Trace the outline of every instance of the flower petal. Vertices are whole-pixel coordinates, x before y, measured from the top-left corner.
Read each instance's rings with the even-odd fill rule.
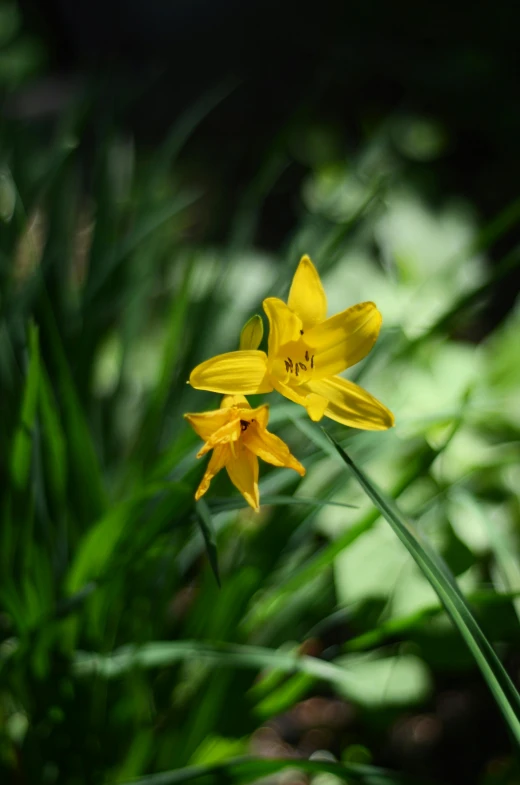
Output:
[[[209,440],[214,432],[218,430],[229,420],[230,416],[229,412],[224,409],[220,409],[211,411],[199,413],[188,413],[183,415],[188,421],[199,437],[205,442]]]
[[[243,440],[244,444],[250,451],[263,460],[275,466],[291,468],[298,472],[302,477],[305,473],[305,469],[299,461],[291,454],[287,445],[277,436],[260,427],[257,422],[252,422],[243,435]]]
[[[194,388],[226,394],[252,394],[270,392],[273,388],[267,376],[267,356],[263,351],[236,351],[216,356],[198,365],[191,373],[189,382]]]
[[[243,408],[251,408],[249,403],[244,395],[238,394],[234,395],[226,395],[221,399],[220,408],[227,408],[236,407]]]
[[[318,272],[309,257],[305,255],[301,259],[293,279],[289,294],[288,303],[289,308],[299,316],[303,323],[304,331],[325,320],[327,312],[327,299]]]
[[[257,457],[251,451],[247,450],[240,441],[235,446],[235,456],[231,455],[226,464],[227,471],[232,482],[244,497],[250,506],[257,511],[259,510],[259,498],[258,477],[259,469]]]
[[[282,395],[292,401],[306,408],[306,396],[300,392],[303,388],[294,388],[278,380],[273,378],[273,384],[275,389]]]
[[[276,357],[280,346],[299,339],[303,328],[301,320],[281,299],[271,297],[264,300],[263,305],[264,310],[268,318],[270,326],[268,342],[268,353],[270,359]]]
[[[274,387],[278,392],[292,401],[304,407],[307,411],[310,418],[314,421],[320,420],[323,416],[328,400],[320,395],[315,393],[314,390],[310,390],[309,385],[294,388],[277,380],[273,380]]]
[[[197,454],[197,458],[201,457],[210,450],[214,448],[218,445],[228,444],[232,442],[236,442],[241,436],[241,425],[238,410],[232,409],[234,416],[220,428],[212,434],[206,441],[205,445],[201,448]]]
[[[324,415],[349,427],[368,430],[384,430],[394,426],[394,418],[392,414],[384,405],[362,388],[350,381],[337,376],[329,379],[323,379],[319,381],[313,381],[308,385],[314,392],[327,398],[329,402]]]
[[[204,475],[199,485],[195,494],[195,499],[197,500],[203,496],[208,489],[213,478],[223,467],[231,457],[231,451],[229,445],[218,445],[214,450],[209,461]]]
[[[328,398],[314,392],[310,392],[306,397],[306,408],[310,419],[316,422],[322,419],[328,405]]]
[[[366,356],[376,342],[383,318],[373,302],[365,302],[354,306],[324,321],[305,334],[305,340],[314,351],[314,371],[313,378],[319,379],[334,375],[357,363]]]
[[[240,417],[245,420],[249,422],[256,421],[260,427],[265,429],[267,425],[269,417],[269,404],[264,404],[254,409],[242,410]]]

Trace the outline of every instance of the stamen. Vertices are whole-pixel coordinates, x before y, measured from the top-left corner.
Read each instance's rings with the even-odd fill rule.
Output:
[[[298,366],[304,371],[308,370],[307,369],[307,367],[304,363],[300,362],[299,361]]]
[[[315,368],[314,367],[314,355],[312,355],[311,358],[311,369]]]
[[[305,360],[308,361],[309,361],[309,355],[308,350],[306,350],[305,355]]]
[[[286,359],[285,362],[286,372],[290,372],[291,368],[291,367],[288,361]]]
[[[296,364],[295,372],[296,376],[299,376],[299,364]]]

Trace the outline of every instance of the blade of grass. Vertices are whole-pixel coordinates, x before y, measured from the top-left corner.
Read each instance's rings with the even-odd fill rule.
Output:
[[[374,206],[384,201],[386,192],[392,179],[387,175],[379,178],[372,187],[364,200],[359,206],[352,216],[345,221],[337,224],[334,229],[324,242],[322,247],[316,255],[316,258],[322,260],[320,263],[320,272],[323,275],[331,269],[336,259],[337,253],[341,248],[343,243],[348,236],[366,217]]]
[[[219,572],[218,559],[218,553],[216,543],[216,538],[210,511],[208,506],[202,498],[195,503],[196,519],[204,539],[208,558],[217,583],[220,589],[221,584]]]
[[[189,298],[193,267],[189,262],[185,268],[180,289],[171,308],[171,314],[161,363],[159,376],[149,404],[142,419],[138,436],[133,449],[133,455],[138,455],[142,466],[146,465],[152,451],[156,445],[160,435],[160,430],[169,396],[171,392],[172,381],[175,377],[178,363],[183,349],[183,338],[189,306]]]
[[[86,416],[80,401],[48,294],[43,287],[42,292],[43,313],[48,337],[49,356],[52,361],[46,366],[50,376],[56,380],[56,393],[62,407],[63,424],[66,440],[69,475],[74,485],[76,508],[80,520],[90,524],[106,510],[107,498],[101,464],[95,447]]]
[[[143,553],[153,540],[156,535],[153,525],[154,519],[154,510],[147,507],[148,503],[156,504],[155,513],[160,525],[171,520],[171,508],[175,509],[181,517],[191,505],[191,491],[175,483],[164,484],[151,484],[139,490],[130,498],[113,505],[91,525],[79,542],[67,575],[66,584],[70,599],[93,580],[98,584],[113,577],[119,565],[123,566],[128,559],[136,558],[136,553]],[[160,507],[161,500],[169,501],[169,505],[165,511]],[[147,526],[143,527],[139,522],[146,513]]]
[[[445,611],[442,605],[432,605],[413,613],[383,622],[376,627],[349,640],[345,645],[345,651],[361,651],[374,648],[383,644],[386,639],[406,635],[414,628],[419,627],[427,620],[443,614]],[[473,605],[481,607],[509,605],[519,598],[520,591],[515,592],[499,593],[487,590],[473,592],[467,597]],[[309,637],[313,636],[309,631]]]
[[[64,506],[66,497],[67,477],[66,442],[50,381],[43,364],[41,368],[39,402],[39,409],[43,440],[45,448],[46,463],[53,500]]]
[[[344,508],[353,509],[357,509],[357,505],[351,505],[346,503],[329,500],[323,500],[305,497],[278,495],[263,495],[261,498],[262,506],[278,505],[281,506],[293,506],[306,505],[318,507],[334,506]],[[245,509],[248,507],[247,502],[241,499],[214,499],[210,501],[210,506],[213,513],[227,512],[239,509]]]
[[[364,785],[398,785],[413,782],[409,779],[382,768],[359,764],[342,764],[321,760],[234,758],[219,764],[192,766],[142,777],[122,785],[180,785],[180,783],[195,781],[202,778],[219,783],[224,782],[235,785],[269,777],[285,769],[299,770],[310,775],[322,773],[331,774],[346,782],[364,783]]]
[[[264,594],[252,609],[246,623],[247,630],[251,631],[261,625],[270,617],[283,607],[288,597],[317,577],[332,564],[333,560],[359,537],[371,528],[379,517],[379,511],[371,510],[359,521],[305,562],[300,568],[295,570],[289,579]],[[424,474],[447,445],[453,434],[453,430],[443,445],[437,450],[433,450],[429,445],[425,446],[409,465],[407,471],[394,487],[393,496],[399,496],[419,477]]]
[[[163,225],[195,203],[201,196],[197,193],[180,194],[176,200],[166,205],[151,215],[146,214],[116,248],[107,250],[105,257],[99,261],[94,272],[89,279],[83,297],[83,308],[87,309],[107,280],[121,264],[125,261],[135,248],[148,239]]]
[[[171,168],[181,150],[193,134],[196,129],[215,108],[221,103],[239,86],[240,82],[233,76],[223,80],[205,93],[183,113],[173,127],[154,157],[150,166],[149,181],[149,189],[153,191],[157,181],[162,179],[165,171]]]
[[[346,669],[328,661],[305,655],[263,647],[225,643],[206,643],[194,640],[168,642],[158,641],[140,646],[128,646],[122,647],[107,655],[77,651],[73,665],[74,674],[79,677],[95,675],[109,679],[117,678],[136,668],[149,669],[168,666],[181,661],[195,659],[206,662],[215,666],[251,669],[269,669],[274,668],[289,673],[305,673],[315,678],[348,690],[354,683],[356,677],[350,675]]]
[[[445,562],[427,543],[421,539],[397,507],[392,499],[377,489],[363,472],[331,436],[327,434],[339,455],[376,507],[393,529],[432,586],[470,650],[506,720],[515,741],[520,745],[520,696],[509,676],[490,643],[478,624],[467,602]]]
[[[40,380],[40,362],[38,328],[32,323],[29,328],[29,362],[26,382],[21,407],[20,422],[14,440],[11,458],[11,477],[18,490],[25,488],[28,482],[31,464],[33,437],[32,433],[36,418],[39,386]]]

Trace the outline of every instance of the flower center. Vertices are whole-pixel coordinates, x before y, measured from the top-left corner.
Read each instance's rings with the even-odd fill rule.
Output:
[[[287,377],[285,381],[290,384],[295,385],[305,384],[312,377],[315,366],[315,359],[314,350],[310,347],[300,338],[300,340],[289,342],[281,346],[275,364],[275,374]]]

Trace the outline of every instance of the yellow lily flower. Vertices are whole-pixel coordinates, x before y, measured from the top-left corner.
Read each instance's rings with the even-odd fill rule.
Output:
[[[204,475],[195,495],[196,500],[201,498],[209,488],[212,478],[225,466],[232,482],[254,510],[259,511],[259,499],[258,478],[259,472],[258,457],[276,466],[291,468],[303,476],[306,470],[291,453],[283,441],[267,430],[269,408],[267,403],[253,410],[244,395],[231,395],[223,397],[219,410],[183,415],[205,443],[196,457],[201,457],[209,451],[213,451]]]
[[[293,279],[287,304],[277,298],[268,298],[262,303],[270,324],[268,353],[256,350],[241,350],[220,355],[202,363],[192,371],[189,382],[195,388],[228,394],[239,393],[244,395],[269,392],[275,389],[289,399],[305,407],[312,420],[319,421],[324,415],[347,426],[370,430],[384,430],[394,425],[394,416],[382,403],[356,384],[336,375],[363,359],[372,348],[379,334],[382,318],[374,303],[366,302],[351,307],[330,318],[326,319],[327,303],[326,296],[317,271],[309,257],[303,255]]]

